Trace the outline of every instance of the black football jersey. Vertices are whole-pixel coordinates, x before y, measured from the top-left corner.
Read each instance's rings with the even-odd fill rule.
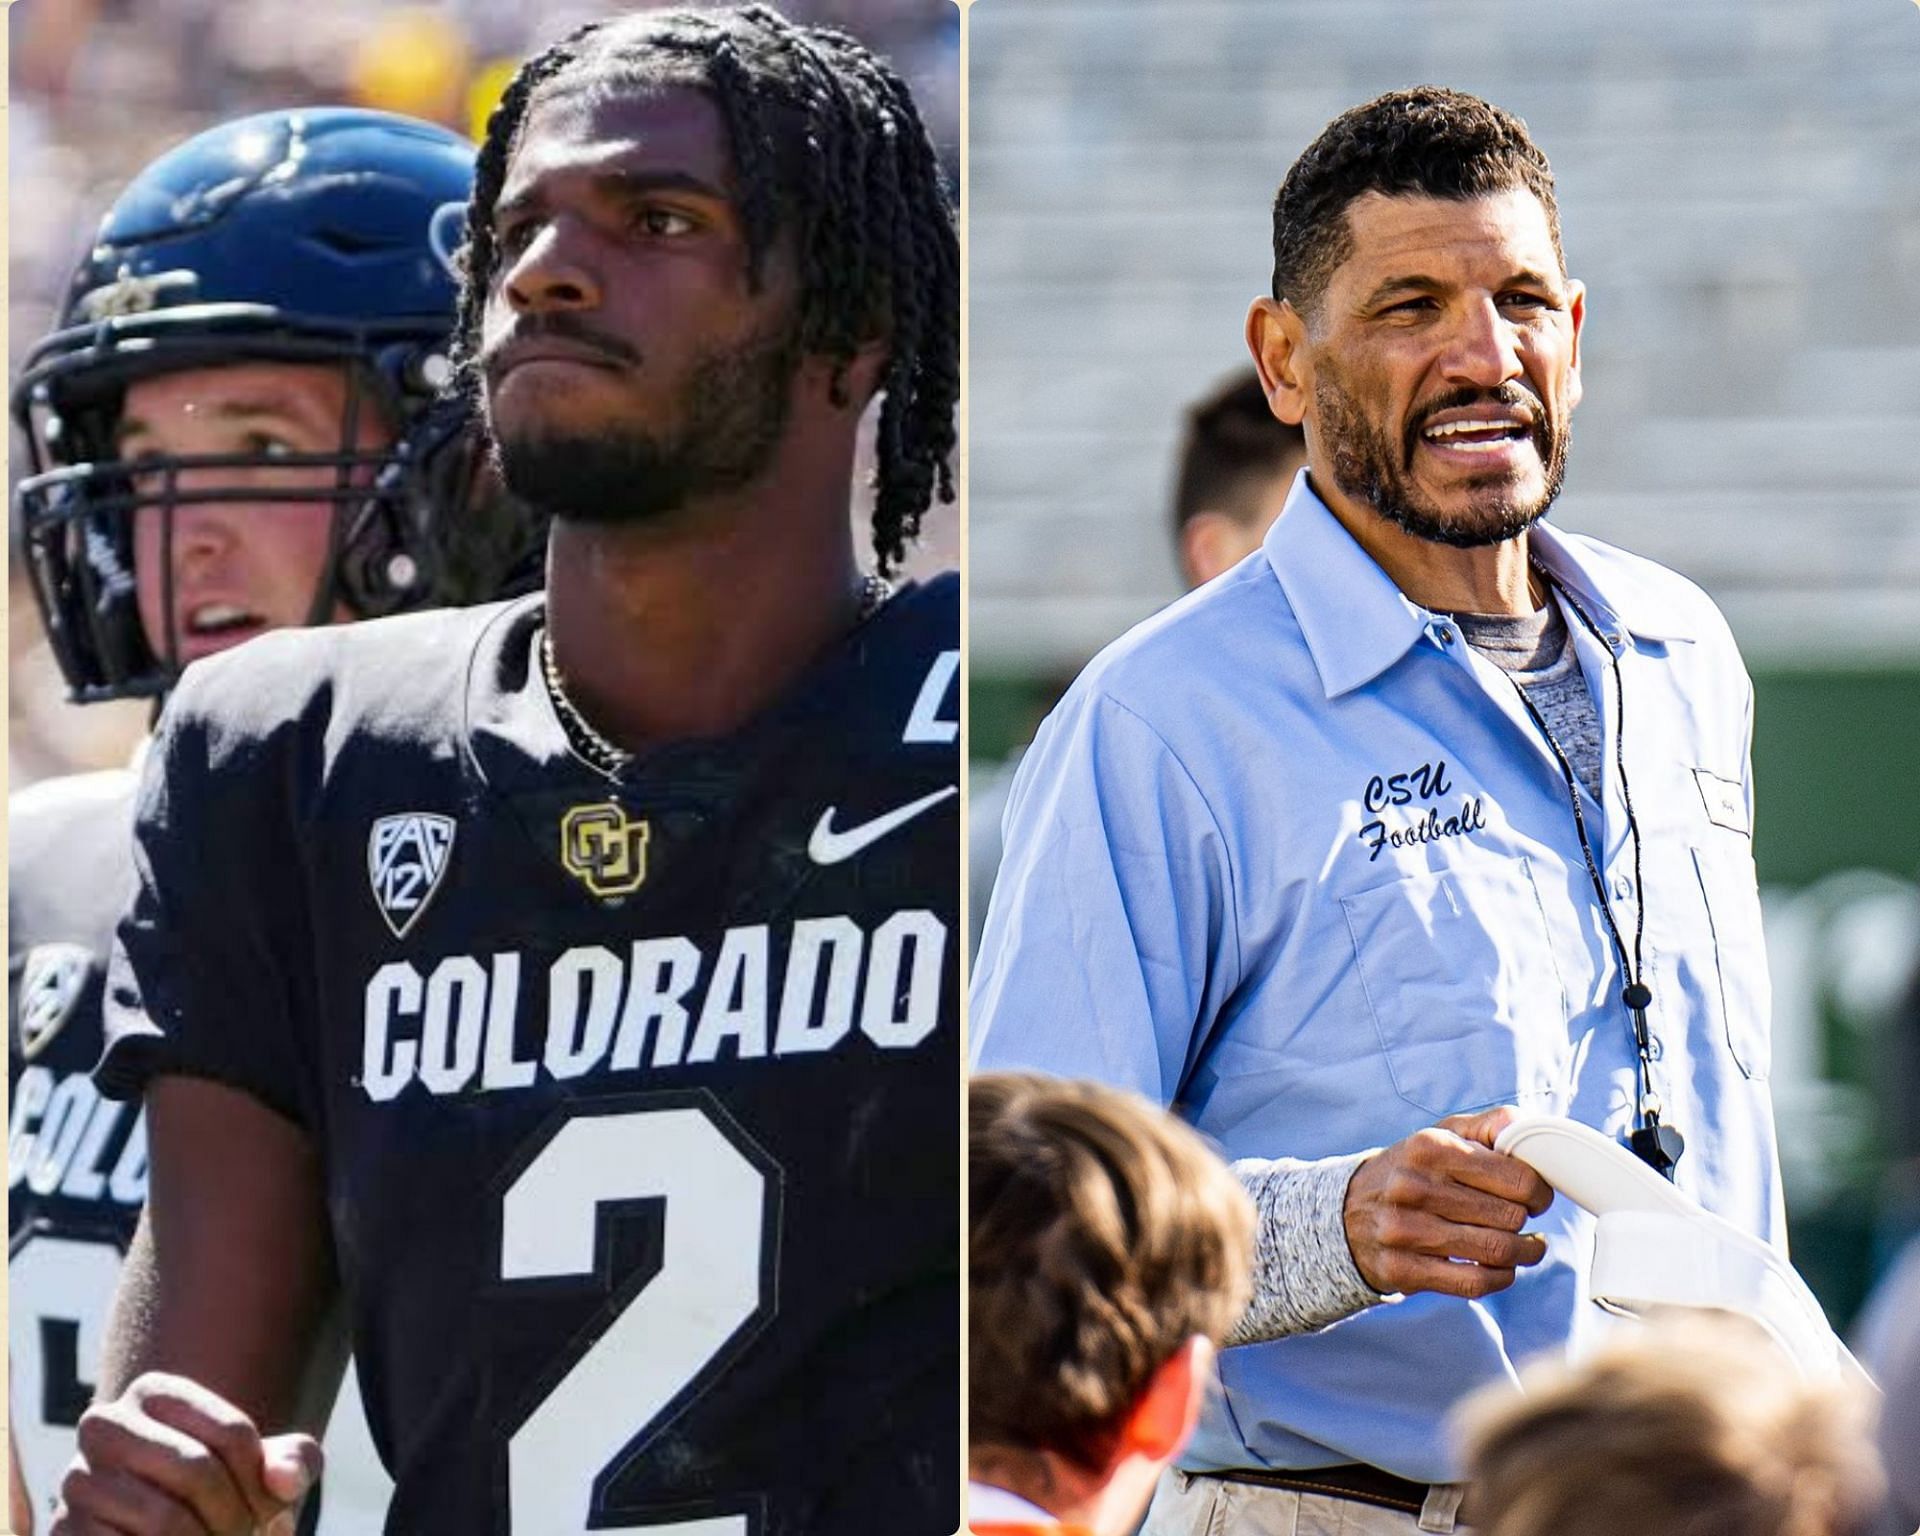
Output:
[[[944,1536],[958,1526],[958,580],[948,577],[900,592],[735,736],[663,746],[608,776],[571,751],[537,666],[540,600],[266,637],[193,669],[169,706],[138,812],[144,878],[120,935],[102,1085],[126,1093],[156,1071],[202,1075],[239,1086],[303,1126],[318,1145],[372,1430],[397,1484],[389,1533],[542,1536],[635,1528],[699,1536]]]
[[[9,1351],[14,1435],[26,1484],[43,1519],[75,1447],[75,1427],[92,1397],[107,1315],[122,1260],[145,1199],[147,1176],[144,1125],[137,1106],[104,1099],[89,1078],[102,1044],[101,997],[114,928],[130,889],[134,773],[111,771],[49,780],[9,798]]]
[[[133,816],[138,778],[127,770],[55,778],[17,793],[9,801],[10,1086],[8,1339],[14,1436],[29,1496],[43,1521],[50,1519],[62,1476],[75,1453],[77,1425],[95,1390],[110,1308],[123,1259],[145,1200],[148,1176],[145,1119],[137,1104],[103,1097],[90,1078],[103,1042],[102,997],[114,931],[133,884]],[[378,1526],[390,1487],[368,1438],[351,1369],[328,1426],[326,1486],[308,1498],[302,1512],[302,1536],[361,1536]]]

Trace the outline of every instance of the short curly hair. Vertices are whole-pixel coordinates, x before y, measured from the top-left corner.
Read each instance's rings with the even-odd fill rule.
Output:
[[[1333,120],[1291,166],[1274,199],[1272,295],[1308,317],[1316,312],[1332,275],[1353,251],[1345,210],[1367,192],[1463,201],[1519,188],[1532,192],[1544,208],[1556,257],[1565,272],[1552,170],[1522,120],[1475,96],[1431,85],[1393,91],[1345,112]]]

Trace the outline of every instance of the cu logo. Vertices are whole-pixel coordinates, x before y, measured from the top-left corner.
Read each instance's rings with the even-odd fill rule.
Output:
[[[574,807],[564,815],[560,828],[562,862],[567,871],[582,881],[594,895],[604,898],[626,896],[637,890],[646,878],[646,847],[650,830],[646,821],[630,819],[622,806],[612,802]]]

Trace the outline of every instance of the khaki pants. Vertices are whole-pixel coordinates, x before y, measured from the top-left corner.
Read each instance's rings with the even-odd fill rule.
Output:
[[[1421,1536],[1425,1533],[1450,1533],[1454,1536],[1470,1536],[1469,1528],[1456,1522],[1457,1489],[1438,1490],[1420,1516],[1349,1500],[1172,1471],[1162,1477],[1140,1536]]]

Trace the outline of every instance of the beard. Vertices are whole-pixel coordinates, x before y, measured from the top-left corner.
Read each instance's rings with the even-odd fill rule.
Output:
[[[690,365],[678,397],[678,421],[670,430],[651,431],[631,426],[572,432],[543,425],[514,435],[502,434],[487,413],[491,456],[509,493],[535,510],[565,521],[610,526],[660,519],[701,498],[738,489],[762,475],[772,461],[789,421],[791,384],[802,354],[797,323],[787,323],[728,348],[703,353]]]
[[[1319,430],[1325,445],[1334,483],[1347,495],[1370,506],[1377,514],[1418,539],[1468,549],[1506,542],[1518,536],[1547,512],[1562,488],[1569,441],[1568,429],[1552,417],[1543,401],[1510,382],[1489,390],[1462,388],[1427,402],[1411,415],[1400,443],[1395,444],[1323,364],[1314,384]],[[1529,497],[1503,473],[1465,482],[1470,504],[1464,511],[1445,511],[1421,495],[1413,481],[1412,465],[1424,423],[1441,410],[1494,404],[1525,409],[1533,418],[1529,433],[1545,475],[1539,494]]]

